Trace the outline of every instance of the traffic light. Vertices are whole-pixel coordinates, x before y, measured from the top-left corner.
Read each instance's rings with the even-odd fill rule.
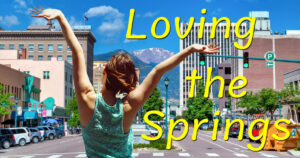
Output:
[[[204,66],[205,64],[205,58],[204,54],[201,53],[200,56],[200,66]]]
[[[243,62],[244,60],[243,65],[244,68],[249,68],[249,53],[248,52],[244,52],[243,57]]]

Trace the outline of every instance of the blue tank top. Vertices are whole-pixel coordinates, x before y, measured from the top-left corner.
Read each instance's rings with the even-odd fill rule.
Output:
[[[82,134],[85,146],[86,154],[89,158],[107,157],[105,158],[120,157],[132,157],[133,143],[133,136],[132,127],[127,134],[124,134],[123,125],[123,104],[121,99],[117,99],[116,105],[111,106],[105,103],[99,92],[97,94],[96,102],[93,115],[91,120],[87,126],[82,129]]]

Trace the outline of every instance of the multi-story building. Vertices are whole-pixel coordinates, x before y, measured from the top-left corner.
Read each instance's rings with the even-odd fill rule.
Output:
[[[0,74],[6,74],[4,75],[0,75],[0,85],[5,88],[2,92],[2,94],[12,93],[11,100],[12,102],[18,106],[18,111],[20,111],[25,104],[26,90],[24,89],[24,85],[26,85],[26,77],[30,75],[25,73],[9,67],[4,65],[0,64]],[[40,86],[41,82],[40,78],[34,77],[33,84],[34,88],[32,91],[30,98],[40,101]],[[11,115],[0,116],[0,122],[4,122],[5,120],[9,120],[11,119]],[[4,126],[5,125],[1,125],[0,127],[3,128]],[[3,102],[3,105],[0,105],[1,106],[5,106]],[[18,102],[16,101],[18,98]]]
[[[72,53],[64,38],[62,31],[58,31],[54,30],[52,24],[50,23],[46,26],[29,26],[26,31],[12,31],[0,30],[0,50],[21,50],[25,48],[27,52],[26,58],[34,60],[51,60],[52,57],[56,58],[58,61],[63,60],[67,61],[72,64]],[[96,40],[89,27],[73,27],[74,32],[80,43],[83,49],[85,60],[87,66],[87,70],[91,83],[93,82],[93,60],[94,44]]]
[[[40,78],[40,86],[41,92],[39,95],[40,100],[42,101],[49,97],[54,98],[56,106],[64,107],[67,105],[67,101],[72,98],[73,94],[73,68],[71,64],[66,61],[62,60],[58,60],[57,58],[51,58],[51,60],[40,60],[26,59],[26,54],[23,50],[20,58],[17,50],[0,50],[0,64],[8,66],[12,68],[26,73],[27,74]]]
[[[214,42],[220,46],[221,48],[217,55],[232,55],[233,52],[231,48],[233,47],[232,43],[236,40],[236,36],[234,30],[236,23],[231,23],[230,28],[230,34],[228,39],[224,38],[226,30],[226,23],[219,23],[216,29],[216,34],[214,39],[209,38],[211,33],[213,24],[211,23],[205,23],[204,28],[203,34],[203,38],[198,39],[198,34],[200,23],[195,23],[189,35],[185,38],[180,40],[180,50],[182,50],[193,44],[197,44],[195,43],[206,45],[211,44],[209,43]],[[206,66],[200,66],[200,58],[199,53],[193,53],[181,62],[180,67],[180,105],[181,111],[185,109],[191,84],[190,81],[186,81],[186,76],[191,76],[193,68],[198,71],[198,76],[203,76],[202,80],[206,81],[207,71],[207,67],[214,67],[226,60],[225,58],[217,57],[206,57]],[[243,23],[240,27],[240,34],[243,34],[247,32],[247,24]],[[187,30],[188,24],[182,23],[180,27],[182,34]]]
[[[248,83],[246,87],[241,90],[257,92],[263,88],[271,88],[276,90],[280,90],[284,88],[284,73],[292,71],[300,67],[300,63],[286,62],[281,62],[275,61],[273,67],[266,67],[267,62],[264,60],[249,60],[249,68],[243,68],[243,59],[232,59],[232,70],[233,78],[237,76],[243,76],[247,78]],[[277,59],[283,59],[300,60],[300,34],[291,34],[287,33],[286,35],[256,35],[253,39],[251,46],[245,50],[239,50],[235,49],[234,55],[239,56],[243,56],[243,52],[248,52],[250,57],[255,57],[264,58],[265,52],[271,51],[275,54]],[[244,44],[247,42],[247,39],[243,40],[239,40],[239,43]],[[240,91],[236,92],[239,93]]]

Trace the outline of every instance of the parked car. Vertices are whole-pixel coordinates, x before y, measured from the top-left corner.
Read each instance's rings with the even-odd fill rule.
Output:
[[[240,129],[240,125],[237,123],[236,123],[232,125],[229,131],[229,137],[238,137],[239,135]],[[248,126],[246,125],[244,125],[243,136],[245,138],[249,137],[248,136]]]
[[[0,131],[0,146],[5,149],[7,149],[11,146],[15,145],[15,138],[11,130],[6,128],[1,128]]]
[[[174,130],[181,130],[181,126],[178,124],[176,124],[174,128]]]
[[[252,134],[254,137],[260,136],[259,135],[259,129],[258,125],[256,125],[253,127]],[[252,142],[255,140],[252,140],[249,136],[249,141]],[[260,143],[260,140],[255,141],[258,143]]]
[[[45,126],[40,126],[38,127],[42,127],[45,131],[44,137],[50,139],[48,140],[53,140],[55,138],[56,134],[56,132],[54,128],[53,127]]]
[[[34,128],[28,128],[29,132],[30,130],[31,142],[36,143],[43,140],[43,136],[42,136],[40,131],[38,130],[40,129]]]
[[[64,136],[65,136],[65,134],[64,130],[58,129],[60,128],[55,128],[56,133],[56,137],[59,139]]]
[[[46,137],[46,130],[42,127],[34,127],[40,131],[42,137],[41,140],[43,141]]]
[[[150,136],[157,136],[158,135],[158,131],[153,127],[149,125],[146,125],[146,129],[150,131]]]
[[[10,129],[12,132],[15,138],[16,143],[15,144],[22,146],[26,145],[26,143],[30,143],[30,133],[27,129],[23,127],[18,127],[20,128],[10,128]]]

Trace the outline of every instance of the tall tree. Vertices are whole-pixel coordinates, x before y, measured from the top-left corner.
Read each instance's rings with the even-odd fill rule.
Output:
[[[191,122],[195,119],[201,120],[202,119],[209,118],[207,119],[211,120],[213,115],[212,112],[213,102],[208,98],[204,98],[204,94],[205,88],[204,83],[202,80],[197,82],[196,94],[195,97],[191,98],[190,97],[187,101],[187,105],[188,109],[184,114],[184,117],[190,122]]]
[[[258,94],[253,94],[253,92],[249,92],[237,102],[237,107],[244,108],[245,108],[244,113],[247,114],[253,115],[254,114],[258,114],[262,113],[263,109],[264,108],[259,105],[258,97],[259,98]]]
[[[148,111],[155,110],[162,111],[163,106],[164,102],[161,97],[161,93],[158,88],[155,88],[151,95],[150,96],[145,103],[143,107],[143,117]],[[150,120],[157,121],[164,119],[159,116],[155,115],[154,115],[150,115],[149,118]]]
[[[73,92],[73,98],[68,100],[68,105],[66,105],[66,108],[71,117],[68,121],[68,123],[70,126],[71,127],[75,127],[79,125],[80,125],[80,121],[78,109],[78,105],[76,97],[75,92]]]
[[[10,114],[11,112],[13,103],[11,102],[10,97],[11,96],[14,94],[10,93],[4,93],[5,89],[5,87],[4,86],[0,84],[0,117],[6,115]]]

